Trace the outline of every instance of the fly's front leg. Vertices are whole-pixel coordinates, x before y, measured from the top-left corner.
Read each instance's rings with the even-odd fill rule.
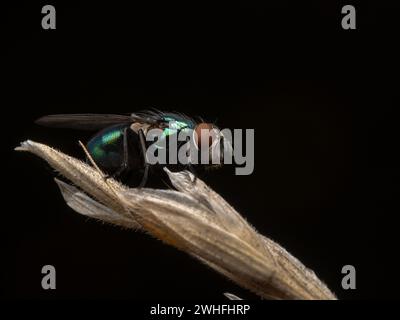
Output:
[[[146,150],[147,152],[145,136],[143,130],[141,129],[140,128],[138,132],[139,136],[140,142],[142,154],[143,154],[144,168],[144,173],[141,182],[138,187],[138,188],[142,188],[146,183],[148,178],[149,164],[147,161]]]

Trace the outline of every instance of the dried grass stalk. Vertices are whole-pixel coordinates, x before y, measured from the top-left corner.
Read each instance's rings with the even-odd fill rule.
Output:
[[[67,204],[77,212],[87,216],[128,228],[144,230],[162,241],[188,253],[240,285],[267,299],[336,299],[333,293],[318,279],[314,273],[275,242],[261,235],[236,211],[220,196],[199,179],[194,179],[193,175],[186,171],[174,173],[166,170],[172,183],[177,190],[163,190],[144,188],[129,188],[112,179],[105,181],[101,173],[85,163],[45,145],[28,140],[15,150],[31,152],[44,159],[54,168],[76,186],[55,179]]]

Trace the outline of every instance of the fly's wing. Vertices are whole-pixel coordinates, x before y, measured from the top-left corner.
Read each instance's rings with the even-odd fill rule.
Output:
[[[128,115],[104,114],[57,114],[55,115],[48,115],[40,118],[35,121],[37,124],[48,127],[69,128],[83,130],[95,130],[118,124],[130,123],[136,120],[132,116]]]

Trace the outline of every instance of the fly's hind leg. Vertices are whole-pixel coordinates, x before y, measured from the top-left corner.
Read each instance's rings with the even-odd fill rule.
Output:
[[[146,146],[145,136],[143,130],[141,129],[140,128],[138,132],[139,136],[141,149],[143,157],[144,165],[144,173],[141,181],[138,187],[139,188],[143,188],[146,183],[148,178],[149,164],[147,161],[146,152],[147,151]]]

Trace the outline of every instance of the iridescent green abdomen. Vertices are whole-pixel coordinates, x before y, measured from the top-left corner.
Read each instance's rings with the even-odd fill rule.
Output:
[[[110,169],[117,169],[121,166],[123,159],[123,132],[126,126],[127,125],[119,125],[115,126],[109,127],[101,131],[97,134],[88,142],[87,147],[89,152],[95,161],[100,167]]]

